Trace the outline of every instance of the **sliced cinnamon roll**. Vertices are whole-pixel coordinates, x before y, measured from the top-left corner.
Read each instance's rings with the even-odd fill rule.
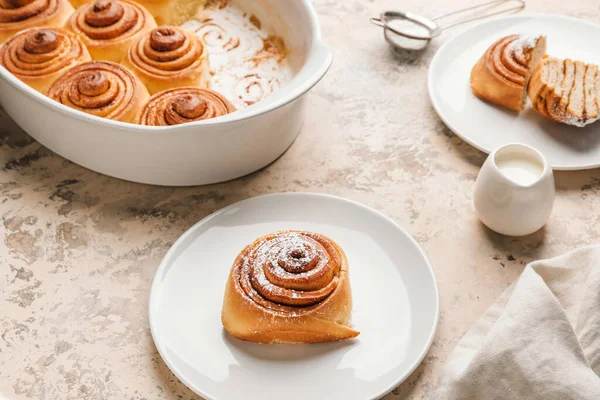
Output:
[[[527,88],[531,72],[540,61],[546,50],[546,40],[544,36],[538,35],[534,36],[510,35],[495,42],[478,61],[473,68],[471,74],[471,88],[474,94],[482,99],[508,108],[518,112],[523,109],[527,98]]]
[[[141,5],[131,0],[96,0],[85,4],[78,8],[67,23],[67,28],[78,34],[86,45],[93,59],[119,62],[128,49],[135,40],[156,27],[156,22],[149,12]]]
[[[90,61],[74,67],[58,78],[48,90],[48,97],[77,110],[93,115],[124,122],[132,122],[149,98],[149,94],[143,84],[129,71],[121,65],[107,61]]]
[[[131,47],[121,62],[133,71],[147,87],[151,95],[174,87],[189,86],[196,86],[204,88],[208,86],[209,78],[209,66],[208,55],[201,40],[193,33],[175,26],[160,26],[139,38]]]
[[[331,239],[321,234],[302,231],[282,231],[263,236],[246,247],[234,261],[226,286],[222,312],[222,322],[226,330],[233,336],[243,340],[267,343],[314,343],[354,338],[360,333],[349,326],[352,303],[346,255],[340,246]]]
[[[600,116],[600,76],[597,65],[585,63],[568,59],[564,60],[546,56],[542,61],[533,71],[528,91],[533,107],[542,115],[554,121],[575,126],[582,127],[598,120]]]
[[[211,90],[191,87],[169,89],[158,93],[152,96],[149,101],[144,107],[136,119],[136,123],[144,125],[159,126],[177,125],[184,123],[209,119],[228,114],[237,110],[228,100],[218,93]]]
[[[74,10],[70,3],[66,0],[0,0],[0,44],[19,31],[34,27],[39,28],[43,27],[56,28],[63,27]]]
[[[21,32],[11,38],[0,47],[0,64],[15,76],[34,89],[44,94],[55,80],[68,69],[80,63],[92,60],[85,46],[77,36],[65,30],[57,28],[33,28]]]

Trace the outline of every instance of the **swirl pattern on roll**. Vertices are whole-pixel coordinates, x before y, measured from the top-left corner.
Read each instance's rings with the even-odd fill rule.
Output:
[[[206,62],[205,51],[203,44],[194,34],[174,26],[162,26],[152,30],[149,34],[145,35],[133,44],[128,53],[128,57],[133,66],[147,74],[154,76],[167,77],[181,74],[187,70],[192,70],[203,69]]]
[[[0,49],[0,63],[10,72],[20,78],[45,77],[75,65],[79,62],[89,60],[89,55],[82,42],[73,34],[61,29],[34,28],[22,32],[9,39]]]
[[[255,303],[265,308],[275,311],[301,313],[310,310],[328,297],[337,288],[342,257],[338,248],[329,238],[319,234],[300,231],[282,231],[261,238],[247,247],[237,259],[233,267],[234,275],[246,295]]]
[[[531,56],[531,52],[525,51],[526,43],[520,39],[520,35],[511,35],[496,43],[492,49],[490,54],[492,64],[495,70],[499,75],[513,83],[524,86],[529,66]]]
[[[52,14],[58,9],[58,0],[0,0],[0,23],[8,23],[26,20],[36,16],[41,16],[45,14]]]
[[[73,9],[67,0],[0,0],[0,43],[18,31],[34,27],[62,27],[67,20]]]
[[[109,40],[117,38],[124,38],[132,36],[141,31],[144,26],[146,16],[141,6],[135,3],[124,0],[98,0],[82,5],[72,17],[71,23],[76,32],[81,34],[93,40]]]
[[[160,126],[178,125],[183,123],[204,120],[213,118],[227,114],[236,110],[234,106],[226,99],[218,93],[210,90],[192,87],[170,89],[160,92],[151,97],[136,120],[136,122],[143,125]]]
[[[148,96],[147,91],[131,72],[118,64],[105,61],[92,61],[75,66],[57,79],[48,91],[48,96],[57,101],[72,108],[94,115],[120,121],[128,121],[128,117],[134,110],[138,102],[147,100]],[[145,98],[140,99],[140,93],[145,94]]]

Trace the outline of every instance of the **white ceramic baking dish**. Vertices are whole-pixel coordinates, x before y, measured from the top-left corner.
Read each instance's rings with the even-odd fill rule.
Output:
[[[117,122],[85,114],[53,101],[30,88],[0,66],[0,104],[14,121],[40,143],[64,157],[92,170],[111,176],[142,183],[175,186],[198,185],[224,181],[250,173],[272,162],[290,146],[298,134],[304,119],[305,94],[324,76],[332,61],[331,51],[323,44],[316,12],[309,0],[233,0],[233,4],[248,12],[254,13],[268,29],[283,37],[289,50],[289,60],[295,73],[292,79],[267,98],[248,108],[216,119],[167,127],[149,127]]]

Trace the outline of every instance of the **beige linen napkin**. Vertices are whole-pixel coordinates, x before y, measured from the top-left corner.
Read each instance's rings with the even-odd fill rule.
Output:
[[[563,400],[567,399],[600,400],[600,246],[592,246],[579,249],[552,259],[533,262],[526,267],[518,281],[508,289],[459,342],[445,366],[436,391],[436,398],[441,400],[468,399],[524,399]]]

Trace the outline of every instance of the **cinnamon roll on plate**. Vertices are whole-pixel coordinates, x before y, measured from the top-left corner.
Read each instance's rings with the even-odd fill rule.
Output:
[[[0,47],[0,64],[15,76],[34,89],[44,94],[55,80],[68,69],[80,63],[92,60],[85,46],[77,36],[65,30],[57,28],[33,28],[21,32],[11,38]]]
[[[85,4],[76,10],[67,24],[67,28],[80,36],[87,47],[93,59],[120,62],[123,56],[134,41],[138,38],[156,27],[156,22],[149,12],[142,6],[133,0],[96,0]]]
[[[569,59],[562,59],[546,56],[538,66],[533,71],[528,89],[529,97],[535,110],[545,117],[557,122],[579,127],[583,127],[598,120],[600,116],[600,76],[597,65]]]
[[[151,95],[174,87],[195,86],[204,88],[208,87],[210,76],[208,55],[202,42],[195,34],[175,26],[161,26],[140,37],[129,49],[121,63],[134,72],[147,87]]]
[[[516,35],[511,35],[500,39],[490,46],[473,68],[471,74],[471,88],[474,94],[482,99],[508,108],[518,112],[524,108],[527,98],[527,88],[531,73],[546,52],[546,41],[545,36],[539,35],[530,36]]]
[[[201,396],[223,399],[279,400],[290,399],[333,399],[330,395],[341,390],[353,399],[375,399],[410,375],[425,355],[435,336],[439,310],[439,297],[433,269],[415,240],[389,218],[363,205],[333,196],[309,193],[280,193],[255,197],[227,206],[202,220],[178,239],[156,270],[149,298],[149,325],[158,351],[180,379],[196,388]],[[249,382],[248,389],[240,396],[240,388]],[[286,227],[300,227],[301,231],[288,231]],[[294,343],[289,345],[269,345],[277,342]],[[325,340],[334,342],[314,344]],[[337,400],[349,398],[342,395]]]
[[[138,115],[135,122],[142,125],[161,126],[177,125],[182,123],[191,122],[209,119],[228,114],[237,109],[224,97],[218,93],[211,90],[192,87],[184,87],[182,88],[175,88],[166,90],[153,95]]]
[[[149,98],[149,94],[143,84],[129,71],[121,65],[107,61],[90,61],[74,67],[58,78],[48,90],[48,97],[72,108],[93,115],[123,122],[133,122],[136,115],[142,108]]]
[[[70,3],[66,0],[0,0],[0,44],[19,31],[30,28],[38,28],[45,27],[58,28],[63,27],[74,10]]]
[[[350,327],[349,321],[352,309],[352,302],[347,259],[343,249],[329,237],[316,233],[289,230],[273,233],[259,238],[245,248],[234,261],[226,286],[222,311],[222,323],[226,330],[233,336],[243,340],[266,343],[315,343],[347,339],[358,336],[359,332]]]

